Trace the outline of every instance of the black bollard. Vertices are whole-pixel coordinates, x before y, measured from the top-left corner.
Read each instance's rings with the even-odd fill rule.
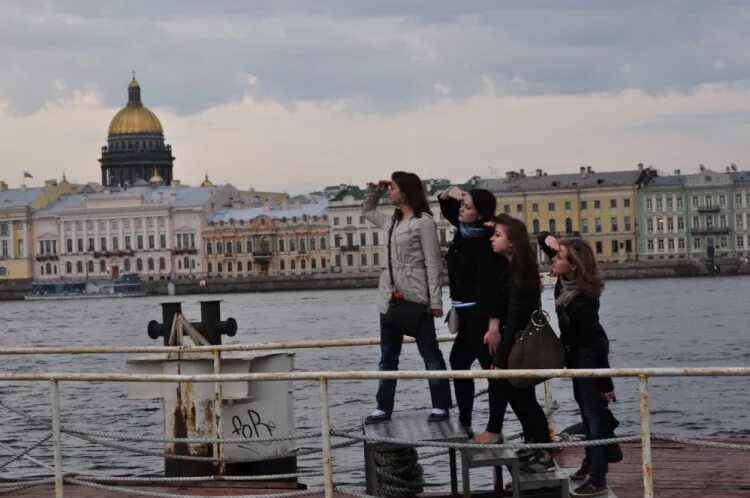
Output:
[[[211,300],[209,301],[201,301],[201,322],[195,323],[191,323],[206,339],[212,345],[221,345],[221,335],[226,335],[231,337],[235,335],[237,331],[237,321],[233,318],[228,318],[224,321],[221,320],[220,313],[220,300]]]
[[[147,326],[147,334],[154,340],[163,337],[163,342],[166,347],[168,345],[170,333],[172,329],[175,313],[181,313],[181,302],[168,302],[166,303],[161,303],[162,309],[163,321],[161,324],[154,320],[150,321]]]

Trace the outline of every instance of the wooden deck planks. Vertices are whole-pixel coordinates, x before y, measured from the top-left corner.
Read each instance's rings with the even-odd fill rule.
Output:
[[[654,473],[654,486],[655,496],[662,498],[750,498],[750,452],[685,445],[669,442],[653,441],[652,446],[652,461]],[[608,477],[608,485],[619,498],[634,498],[643,496],[640,443],[627,443],[622,445],[624,456],[623,461],[610,466]],[[569,448],[556,456],[557,463],[564,467],[579,467],[584,453],[583,448]],[[738,439],[713,440],[748,445],[748,440]]]
[[[166,487],[156,486],[140,487],[134,486],[132,487],[151,492],[157,492],[175,494],[187,496],[241,496],[263,494],[285,493],[291,491],[288,489],[265,489],[238,487],[227,488],[189,487]],[[73,485],[64,485],[64,498],[144,498],[140,495],[129,494]],[[54,486],[39,486],[28,489],[4,495],[2,496],[11,498],[50,498],[55,496]],[[324,498],[324,493],[305,495],[305,498]],[[348,495],[337,493],[333,493],[336,498],[353,498]]]

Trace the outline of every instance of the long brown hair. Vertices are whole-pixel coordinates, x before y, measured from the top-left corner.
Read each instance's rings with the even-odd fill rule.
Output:
[[[538,262],[534,253],[530,245],[528,231],[525,223],[504,213],[502,213],[493,218],[494,223],[505,226],[506,236],[512,247],[511,251],[512,259],[509,269],[513,283],[520,286],[526,290],[533,291],[541,290],[541,285]]]
[[[414,217],[419,218],[424,213],[432,215],[421,180],[417,174],[400,171],[396,171],[392,173],[391,178],[398,186],[405,198],[408,205],[412,208]],[[395,219],[400,220],[402,216],[401,210],[397,208],[394,212]]]
[[[560,241],[560,245],[567,247],[568,259],[569,263],[576,266],[575,272],[575,279],[579,288],[582,293],[591,297],[599,297],[604,289],[604,280],[602,275],[598,268],[594,252],[589,244],[584,240],[580,238],[571,238]]]

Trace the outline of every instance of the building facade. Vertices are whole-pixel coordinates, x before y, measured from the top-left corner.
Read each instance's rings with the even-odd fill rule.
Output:
[[[70,183],[64,177],[60,183],[54,180],[47,180],[44,187],[28,188],[24,185],[17,189],[9,189],[7,183],[0,181],[0,280],[29,279],[33,278],[32,249],[32,213],[46,207],[62,196],[75,192],[79,187]]]
[[[271,197],[262,200],[258,197],[243,201],[234,201],[231,206],[221,207],[211,214],[204,236],[204,266],[208,277],[221,278],[287,275],[307,275],[328,272],[330,268],[330,256],[328,242],[329,232],[326,211],[328,201],[324,198],[309,196],[299,196],[292,199],[277,202]]]
[[[504,178],[482,180],[479,185],[497,195],[498,210],[512,215],[524,221],[532,237],[532,245],[537,251],[540,261],[544,261],[543,253],[537,247],[535,235],[543,231],[548,231],[559,237],[582,236],[590,243],[600,261],[620,262],[638,260],[636,196],[638,190],[655,176],[655,171],[640,166],[636,170],[597,173],[589,167],[581,167],[578,174],[561,174],[549,175],[537,169],[532,176],[526,176],[523,170],[508,172]]]
[[[638,194],[639,216],[639,250],[646,260],[684,259],[688,258],[712,263],[717,258],[741,257],[746,259],[750,253],[748,246],[748,209],[750,205],[750,172],[739,172],[731,167],[725,172],[716,172],[701,166],[699,173],[682,175],[678,169],[674,175],[656,178]]]
[[[33,276],[35,280],[116,278],[125,273],[137,273],[142,280],[196,278],[204,273],[201,260],[202,236],[209,214],[220,206],[231,203],[240,194],[231,184],[220,187],[185,187],[174,181],[171,187],[156,185],[98,192],[86,188],[78,194],[68,196],[33,215]]]

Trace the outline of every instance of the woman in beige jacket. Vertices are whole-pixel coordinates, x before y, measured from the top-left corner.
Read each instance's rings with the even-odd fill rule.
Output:
[[[388,234],[389,253],[388,257],[389,267],[381,272],[378,295],[378,306],[380,314],[381,346],[380,371],[396,371],[404,335],[414,336],[427,370],[446,370],[446,365],[436,339],[434,317],[442,317],[442,262],[436,225],[429,208],[421,181],[416,174],[403,172],[393,172],[390,182],[382,181],[376,186],[369,183],[363,206],[363,216]],[[433,408],[427,420],[437,422],[447,419],[452,400],[448,379],[430,379],[429,384]],[[372,424],[390,419],[394,404],[396,380],[381,380],[376,398],[378,407],[364,422]],[[376,211],[380,195],[387,188],[390,203],[396,207],[392,216]]]

